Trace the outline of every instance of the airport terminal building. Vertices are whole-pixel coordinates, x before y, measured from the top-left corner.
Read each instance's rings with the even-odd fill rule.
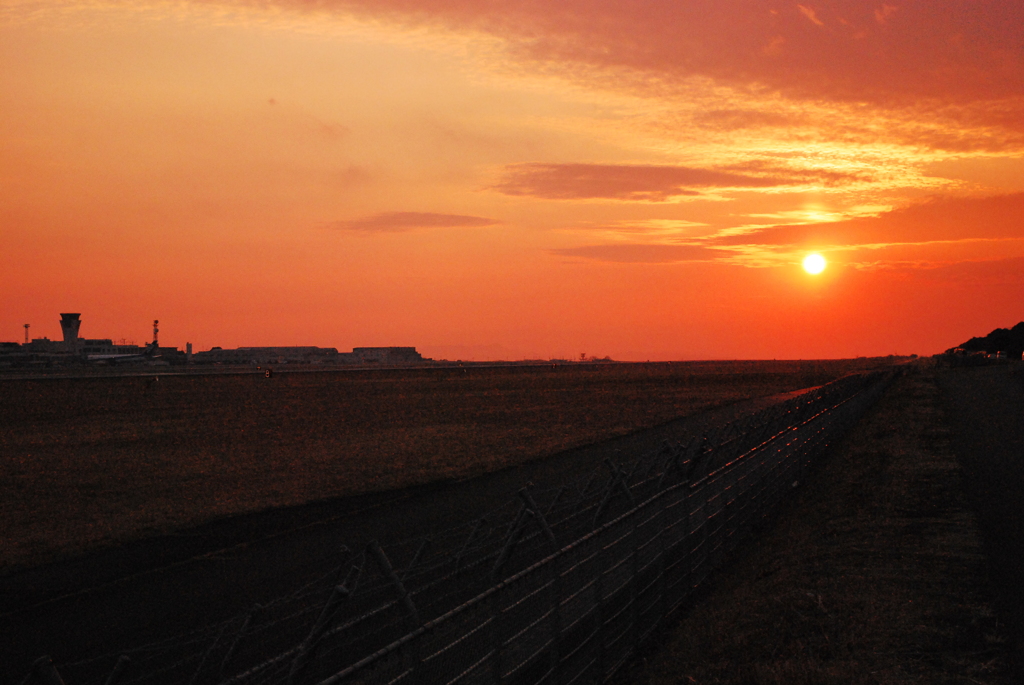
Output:
[[[255,364],[259,365],[282,364],[363,364],[398,365],[422,363],[426,361],[414,347],[356,347],[349,353],[340,352],[335,348],[323,348],[312,346],[279,346],[275,347],[242,347],[234,349],[225,349],[215,347],[208,351],[198,352],[192,355],[193,362],[197,364],[227,364],[234,365]]]

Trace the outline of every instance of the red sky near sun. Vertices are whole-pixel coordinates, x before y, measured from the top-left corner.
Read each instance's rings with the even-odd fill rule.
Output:
[[[771,3],[760,0],[644,1],[290,0],[137,2],[8,0],[0,10],[0,340],[21,340],[28,322],[33,337],[60,338],[59,312],[82,312],[82,336],[147,341],[153,318],[161,320],[161,343],[180,346],[313,345],[333,347],[413,345],[432,358],[507,359],[593,355],[618,359],[815,358],[935,352],[1024,318],[1024,8],[1008,0]],[[810,251],[825,255],[829,268],[813,277],[799,266]]]

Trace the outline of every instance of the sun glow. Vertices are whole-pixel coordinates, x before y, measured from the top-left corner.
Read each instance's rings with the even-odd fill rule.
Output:
[[[805,257],[802,263],[803,267],[807,273],[814,275],[819,274],[826,268],[827,262],[820,254],[814,253]]]

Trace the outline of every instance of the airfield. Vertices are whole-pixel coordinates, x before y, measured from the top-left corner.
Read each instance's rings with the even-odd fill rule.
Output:
[[[270,378],[249,368],[214,374],[127,374],[4,380],[3,410],[16,419],[3,435],[5,453],[25,456],[5,462],[5,523],[14,543],[4,551],[4,616],[19,637],[4,636],[22,664],[61,626],[65,637],[46,649],[58,662],[223,614],[283,590],[321,570],[344,540],[387,539],[473,515],[530,481],[561,478],[618,452],[652,444],[697,422],[709,425],[852,372],[907,361],[887,358],[836,362],[723,362],[375,370],[371,372],[278,371]],[[918,373],[883,409],[890,417],[926,401],[933,415],[922,426],[923,434],[953,430],[952,444],[968,472],[968,496],[990,504],[981,517],[989,549],[1002,549],[1001,568],[1013,568],[1014,542],[993,544],[992,521],[1011,504],[998,498],[999,484],[1021,477],[1004,458],[1000,475],[969,457],[988,396],[975,383],[996,383],[1004,407],[1021,381],[1011,367]],[[994,594],[970,563],[945,570],[970,576],[972,605],[985,606]],[[131,617],[140,602],[153,602],[164,623],[98,620],[99,615]],[[970,524],[958,531],[968,556],[979,554],[977,529]],[[787,542],[770,543],[775,562],[793,551]],[[925,518],[968,515],[962,501],[959,509],[930,512]],[[97,623],[119,625],[104,637],[89,628]],[[633,672],[637,682],[661,682],[653,675]],[[1000,598],[1003,607],[1020,605],[1019,595]]]

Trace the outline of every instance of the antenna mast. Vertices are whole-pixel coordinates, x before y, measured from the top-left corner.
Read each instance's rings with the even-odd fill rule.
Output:
[[[159,330],[158,326],[159,322],[158,320],[153,320],[153,343],[155,347],[158,346],[158,334]]]
[[[29,332],[30,324],[26,323],[25,325],[24,323],[25,335],[25,345],[29,344]]]

